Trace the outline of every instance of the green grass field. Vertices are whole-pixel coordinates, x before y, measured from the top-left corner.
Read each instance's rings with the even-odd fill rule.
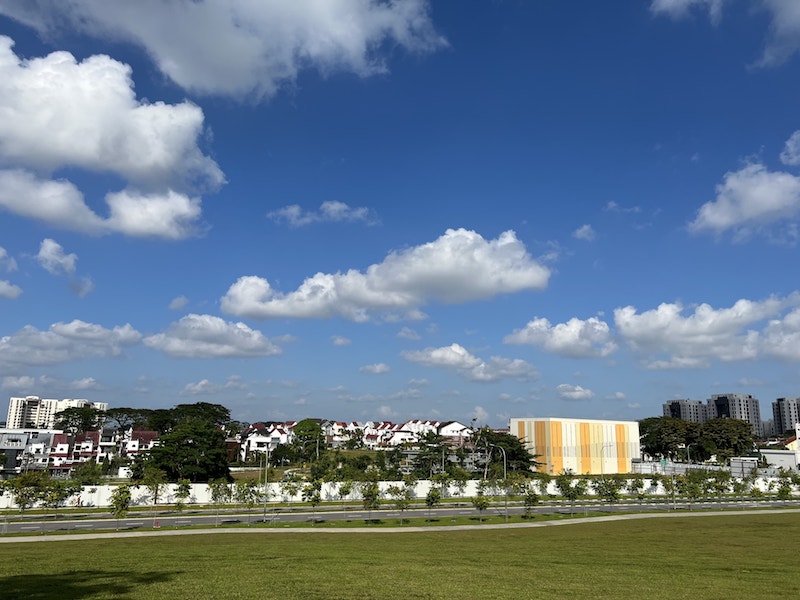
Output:
[[[360,598],[513,598],[750,599],[800,596],[796,543],[800,533],[800,514],[761,514],[603,522],[530,529],[447,531],[416,533],[300,533],[275,530],[260,533],[0,544],[0,599],[101,598],[161,599]]]

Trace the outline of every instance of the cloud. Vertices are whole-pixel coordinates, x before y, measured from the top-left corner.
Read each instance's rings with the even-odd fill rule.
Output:
[[[334,346],[346,346],[351,344],[352,342],[351,340],[345,337],[341,336],[332,336],[331,341]]]
[[[79,297],[83,298],[93,291],[94,291],[95,287],[93,280],[87,276],[75,278],[70,281],[68,286],[70,290]]]
[[[65,275],[70,276],[69,289],[79,297],[84,297],[93,291],[95,287],[91,278],[87,276],[81,277],[74,277],[78,258],[74,253],[66,254],[62,246],[53,240],[48,238],[41,242],[39,253],[37,254],[36,259],[43,268],[53,275]]]
[[[386,373],[390,371],[390,367],[384,363],[378,363],[376,364],[368,365],[364,366],[359,369],[362,373],[378,374],[382,374]]]
[[[11,335],[0,338],[0,366],[10,369],[33,366],[60,364],[90,358],[108,358],[121,356],[124,348],[138,343],[142,336],[128,324],[108,329],[98,325],[77,320],[66,323],[61,322],[53,324],[46,332],[29,325]]]
[[[722,7],[726,0],[652,0],[650,7],[651,12],[657,15],[665,15],[675,20],[688,17],[693,9],[704,10],[708,12],[710,20],[714,23],[718,23],[721,17]]]
[[[763,0],[761,6],[770,14],[771,20],[763,53],[755,65],[759,67],[772,67],[781,65],[800,49],[800,6],[793,0]]]
[[[204,129],[202,109],[187,101],[174,105],[136,100],[129,66],[102,55],[92,56],[80,62],[67,52],[56,52],[44,57],[24,60],[14,55],[11,38],[0,36],[0,110],[5,117],[0,121],[0,161],[6,167],[0,171],[0,207],[20,216],[40,220],[54,227],[98,235],[116,232],[134,236],[155,236],[178,239],[195,234],[201,201],[188,195],[189,190],[215,190],[224,183],[224,176],[214,161],[203,154],[197,142]],[[108,217],[99,216],[87,205],[80,190],[71,181],[49,179],[54,172],[66,168],[116,175],[129,183],[126,189],[107,193]]]
[[[172,299],[168,307],[170,310],[174,310],[179,311],[184,309],[187,305],[189,301],[186,296],[181,295]]]
[[[760,58],[752,64],[756,67],[773,67],[781,65],[800,50],[800,7],[795,0],[762,0],[757,4],[757,8],[768,13],[770,21],[763,52]],[[729,0],[652,0],[650,10],[657,15],[665,15],[675,20],[687,17],[695,9],[707,11],[711,22],[716,25],[720,22],[724,5]],[[751,10],[750,15],[757,15],[760,10]]]
[[[211,315],[189,314],[170,325],[166,332],[146,337],[143,342],[146,346],[157,349],[172,357],[187,358],[218,358],[270,356],[280,354],[281,350],[276,346],[259,331],[251,329],[243,323],[233,323]]]
[[[689,225],[689,230],[696,233],[709,232],[721,234],[729,230],[733,231],[736,240],[744,239],[752,233],[778,221],[794,218],[800,210],[800,178],[785,172],[770,171],[761,163],[750,163],[738,171],[725,173],[724,182],[716,186],[717,195],[715,200],[706,203],[700,208],[696,217]]]
[[[413,330],[408,327],[404,327],[397,333],[397,337],[403,339],[415,341],[421,339],[421,336],[417,332]]]
[[[493,382],[505,379],[527,380],[538,378],[538,373],[533,366],[520,359],[510,359],[499,357],[492,357],[486,362],[470,353],[460,345],[455,343],[449,346],[437,348],[429,348],[419,351],[406,351],[401,354],[406,360],[429,367],[452,369],[468,380],[479,382]]]
[[[604,209],[606,212],[625,213],[632,213],[636,214],[641,213],[641,209],[639,206],[625,207],[620,205],[614,201],[609,201]]]
[[[362,272],[351,269],[345,273],[327,274],[319,273],[305,280],[296,291],[286,294],[274,290],[266,279],[255,276],[242,277],[232,285],[221,301],[222,310],[229,314],[257,319],[282,318],[330,318],[336,316],[359,322],[370,320],[376,312],[404,310],[411,319],[418,315],[420,306],[430,302],[453,304],[485,299],[501,294],[546,287],[551,271],[532,259],[513,231],[507,231],[494,240],[487,241],[474,231],[450,229],[436,241],[389,254],[382,263],[372,265]]]
[[[200,93],[241,97],[265,98],[274,95],[281,87],[293,85],[301,70],[311,68],[324,75],[340,72],[350,72],[363,77],[387,72],[386,59],[390,49],[401,48],[414,53],[431,52],[447,44],[433,29],[426,0],[396,0],[390,3],[371,0],[293,0],[289,2],[252,2],[248,0],[229,0],[225,2],[178,2],[167,0],[140,2],[107,3],[90,0],[75,0],[53,4],[18,0],[8,0],[0,6],[0,13],[23,22],[49,37],[80,32],[97,37],[135,44],[143,48],[162,72],[180,86]]]
[[[289,205],[267,214],[268,218],[278,223],[285,222],[292,227],[298,227],[321,222],[364,222],[369,225],[375,225],[379,222],[372,214],[371,210],[365,207],[353,208],[344,203],[336,201],[327,201],[322,203],[318,212],[304,212],[299,205]]]
[[[753,359],[763,354],[780,355],[780,347],[771,348],[764,344],[763,337],[752,327],[756,324],[779,314],[788,307],[798,305],[800,298],[797,293],[785,298],[772,297],[761,301],[739,300],[730,308],[713,309],[709,304],[698,305],[690,315],[684,316],[684,306],[679,303],[663,303],[656,309],[639,313],[632,305],[614,310],[615,324],[620,335],[634,351],[642,355],[648,368],[655,369],[708,367],[711,359],[726,361]],[[784,338],[783,334],[791,331],[794,321],[791,313],[784,321],[771,321],[765,333],[775,343]]]
[[[6,280],[0,280],[0,298],[8,299],[12,300],[17,298],[22,294],[22,290],[18,285],[13,284]]]
[[[624,400],[626,399],[626,395],[622,392],[615,392],[614,394],[607,396],[606,395],[606,399],[611,400],[615,400],[619,401]]]
[[[595,396],[593,392],[580,386],[575,386],[568,384],[559,384],[556,389],[557,394],[560,399],[572,401],[588,400]]]
[[[50,273],[55,275],[68,274],[74,274],[78,257],[75,253],[65,254],[62,246],[53,240],[48,238],[41,241],[39,252],[36,258],[40,265]]]
[[[572,236],[577,239],[588,241],[594,240],[596,236],[596,233],[592,227],[588,224],[584,224],[573,232]]]
[[[5,390],[12,390],[18,393],[24,393],[32,391],[36,385],[36,378],[29,376],[7,376],[3,378],[1,387]]]
[[[87,377],[81,379],[72,381],[68,385],[69,389],[76,390],[95,390],[101,387],[95,378],[91,377]]]
[[[530,344],[560,356],[574,358],[606,357],[616,351],[617,345],[613,340],[608,324],[594,316],[584,321],[573,317],[568,322],[558,324],[554,326],[546,319],[537,317],[528,323],[525,328],[515,331],[504,338],[504,343],[521,344]]]
[[[196,383],[190,383],[186,385],[180,393],[181,396],[194,395],[208,395],[218,393],[222,388],[207,379],[203,379]]]
[[[16,271],[18,267],[16,260],[12,257],[8,255],[7,251],[2,247],[0,247],[0,269],[10,272]]]
[[[479,406],[475,406],[472,412],[472,418],[474,418],[477,424],[481,423],[486,424],[489,419],[489,414],[483,407],[478,405]]]
[[[795,131],[786,142],[783,150],[780,155],[780,159],[783,164],[794,166],[800,165],[800,131]]]

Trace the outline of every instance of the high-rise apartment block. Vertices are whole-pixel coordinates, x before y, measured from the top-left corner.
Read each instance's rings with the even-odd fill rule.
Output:
[[[715,418],[728,418],[746,421],[752,425],[754,435],[761,438],[764,433],[764,425],[761,420],[759,399],[747,394],[716,394],[704,402],[697,400],[682,399],[678,400],[670,400],[663,404],[663,415],[691,422],[702,423]],[[794,412],[795,418],[798,412]]]
[[[696,423],[703,423],[708,420],[708,407],[700,400],[680,399],[678,400],[670,400],[663,404],[663,415],[666,416]]]
[[[108,410],[108,403],[98,402],[93,402],[83,399],[65,399],[61,400],[51,399],[43,399],[36,396],[29,396],[22,398],[10,398],[6,426],[10,429],[35,428],[44,429],[51,429],[55,426],[56,414],[70,408],[90,407],[103,411]]]
[[[752,426],[754,435],[760,438],[763,434],[763,426],[760,413],[760,403],[758,399],[748,394],[719,394],[711,396],[707,402],[709,419],[716,418],[726,418],[737,419],[749,422]]]
[[[800,423],[800,398],[778,398],[772,405],[774,431],[776,435],[780,435],[789,430],[794,429],[797,423]]]

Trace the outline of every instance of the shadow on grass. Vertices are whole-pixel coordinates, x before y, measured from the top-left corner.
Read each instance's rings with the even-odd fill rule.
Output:
[[[66,572],[43,575],[35,575],[31,574],[0,577],[0,596],[5,599],[14,600],[44,600],[57,597],[61,600],[74,599],[109,598],[136,598],[142,585],[167,582],[180,572],[154,571],[142,573],[133,573],[129,571],[72,570]]]

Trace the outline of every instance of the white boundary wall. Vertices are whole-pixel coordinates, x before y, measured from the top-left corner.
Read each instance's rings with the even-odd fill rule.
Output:
[[[109,507],[111,496],[117,485],[99,485],[97,486],[85,486],[79,496],[74,496],[65,504],[69,507]],[[343,498],[338,492],[339,483],[327,482],[322,484],[321,497],[324,502],[358,502],[362,499],[359,490],[359,482],[353,482],[351,494]],[[269,502],[302,502],[302,491],[303,483],[297,484],[297,490],[294,494],[284,483],[268,483]],[[451,484],[443,495],[447,498],[471,498],[478,493],[479,480],[469,480],[462,490]],[[200,505],[211,504],[208,484],[192,484],[190,496],[186,501],[187,505],[199,504]],[[132,507],[152,506],[152,500],[146,486],[132,486]],[[414,487],[414,499],[424,499],[431,487],[439,488],[439,484],[426,480],[419,480]],[[160,494],[158,506],[165,506],[176,503],[176,484],[168,484],[167,489]],[[777,478],[760,478],[753,484],[764,493],[777,488]],[[667,494],[662,485],[653,486],[651,481],[645,477],[645,485],[643,491],[648,496],[663,496]],[[390,505],[391,499],[387,491],[391,486],[403,485],[402,482],[382,481],[379,485],[384,506]],[[16,508],[10,493],[6,491],[0,498],[0,509]],[[546,493],[557,496],[558,492],[554,481],[550,481]],[[497,496],[504,494],[501,489],[486,489],[485,494]],[[621,499],[634,498],[622,489]],[[590,484],[587,492],[590,497],[595,494]]]

